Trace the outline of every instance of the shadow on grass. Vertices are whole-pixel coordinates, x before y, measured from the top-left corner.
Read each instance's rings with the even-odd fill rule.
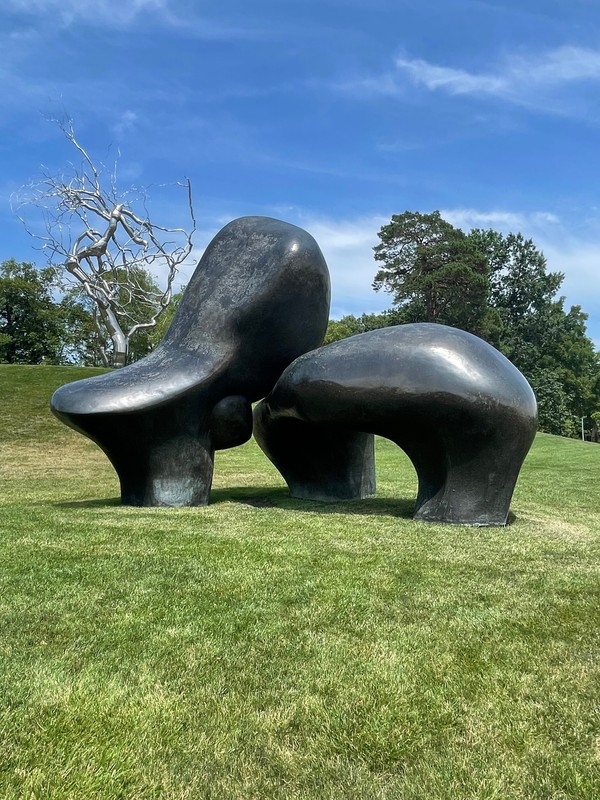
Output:
[[[55,506],[61,508],[69,508],[73,509],[82,508],[105,508],[119,506],[121,505],[121,501],[120,497],[113,497],[111,498],[99,498],[76,501],[62,502],[55,503]]]
[[[244,486],[213,489],[210,498],[210,504],[216,504],[227,502],[236,502],[258,508],[273,508],[288,509],[293,511],[326,514],[385,515],[412,519],[416,501],[407,499],[375,498],[327,503],[291,498],[286,487],[263,487],[257,488]]]
[[[227,502],[239,503],[257,508],[272,508],[322,514],[339,514],[385,516],[412,519],[415,511],[415,500],[395,498],[371,498],[360,500],[326,503],[315,501],[295,499],[290,496],[286,487],[255,487],[242,486],[212,489],[208,505],[216,505]],[[73,509],[82,508],[107,508],[121,506],[120,497],[112,497],[55,503],[56,507]],[[511,510],[508,515],[507,526],[513,525],[518,519]]]
[[[415,500],[382,498],[327,503],[291,498],[286,487],[255,487],[241,486],[212,489],[210,497],[209,506],[227,502],[239,503],[257,508],[274,508],[313,513],[328,514],[384,515],[411,519],[414,513]],[[121,505],[120,497],[112,497],[55,503],[58,508],[73,509],[95,509],[115,507]]]

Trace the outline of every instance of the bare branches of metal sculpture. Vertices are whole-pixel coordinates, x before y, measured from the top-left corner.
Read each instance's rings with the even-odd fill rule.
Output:
[[[473,525],[506,525],[515,483],[536,431],[537,403],[527,380],[501,353],[476,336],[438,324],[410,324],[373,331],[320,347],[327,324],[329,305],[329,275],[322,254],[309,233],[286,223],[263,217],[245,217],[228,224],[210,243],[196,270],[165,339],[150,356],[122,370],[64,386],[52,397],[52,409],[64,422],[98,442],[119,474],[123,502],[135,505],[201,505],[208,501],[212,479],[214,450],[242,444],[254,432],[262,449],[284,476],[294,497],[323,502],[365,498],[375,493],[374,433],[391,439],[407,453],[416,470],[419,482],[415,519]],[[262,399],[252,415],[251,402]]]
[[[283,374],[268,397],[255,408],[255,435],[261,447],[284,476],[294,497],[325,501],[360,499],[375,493],[375,478],[372,433],[391,439],[407,453],[417,472],[419,484],[415,519],[474,525],[505,525],[518,474],[536,432],[537,410],[534,394],[522,374],[497,350],[472,334],[442,325],[425,323],[392,327],[365,333],[327,345],[297,359]]]
[[[43,212],[45,232],[40,234],[19,217],[30,234],[38,240],[50,266],[54,267],[66,283],[79,286],[92,302],[96,321],[100,320],[108,333],[112,346],[111,359],[102,348],[105,365],[120,367],[126,365],[130,339],[140,330],[154,327],[158,318],[171,301],[173,281],[179,267],[192,252],[192,239],[196,226],[189,178],[181,184],[189,213],[189,229],[164,227],[149,219],[144,191],[136,189],[121,192],[117,189],[116,168],[110,173],[95,163],[77,139],[70,121],[58,125],[81,159],[83,164],[65,176],[45,172],[41,180],[31,184],[12,197],[13,203],[20,210],[27,206],[34,206]],[[164,289],[155,285],[147,270],[164,275]],[[143,214],[133,209],[142,208]]]

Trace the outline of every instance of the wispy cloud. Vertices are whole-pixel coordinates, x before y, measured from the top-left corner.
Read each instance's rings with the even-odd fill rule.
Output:
[[[431,90],[441,90],[453,95],[467,94],[492,95],[517,100],[533,89],[560,88],[566,84],[600,80],[600,50],[565,46],[545,53],[534,55],[513,54],[506,56],[494,72],[470,72],[466,70],[437,65],[421,59],[396,58],[395,65],[398,72],[406,74],[413,83],[422,85]]]
[[[41,15],[51,15],[59,18],[63,24],[70,24],[78,20],[108,23],[116,26],[131,23],[140,13],[162,11],[168,7],[169,0],[129,0],[125,2],[118,0],[4,0],[4,11],[11,11],[37,18]]]
[[[556,215],[550,212],[542,211],[528,213],[499,210],[485,211],[469,208],[457,208],[440,210],[441,216],[455,226],[467,231],[473,228],[492,228],[505,233],[522,231],[524,229],[538,231],[547,229],[559,224],[560,220]]]
[[[127,109],[122,112],[118,118],[113,124],[111,128],[112,133],[117,139],[121,139],[128,134],[129,134],[135,129],[138,119],[138,115],[134,111]]]
[[[400,74],[404,73],[416,84],[424,85],[428,90],[444,90],[451,94],[498,94],[505,93],[508,87],[508,82],[504,76],[499,75],[470,73],[465,70],[436,65],[421,59],[412,59],[398,58],[395,62],[396,68]]]
[[[482,71],[469,70],[459,66],[437,64],[421,58],[412,58],[402,55],[394,59],[394,69],[382,75],[362,79],[342,88],[366,91],[370,93],[401,97],[411,86],[456,97],[460,96],[487,97],[556,113],[568,113],[576,98],[571,96],[565,105],[565,88],[572,92],[588,83],[600,83],[600,49],[595,49],[566,45],[555,49],[537,53],[519,51],[505,54],[498,60],[494,69]]]
[[[3,0],[1,12],[18,13],[25,20],[32,20],[37,26],[43,19],[45,24],[64,29],[81,23],[105,28],[124,29],[144,23],[158,23],[189,37],[210,40],[252,38],[265,35],[265,31],[255,30],[249,26],[214,21],[207,15],[202,15],[192,10],[179,0],[96,0]],[[16,31],[10,36],[23,37],[24,33]]]

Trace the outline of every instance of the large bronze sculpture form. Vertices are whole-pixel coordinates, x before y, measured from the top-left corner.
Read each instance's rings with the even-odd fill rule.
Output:
[[[232,221],[209,243],[162,344],[145,359],[112,373],[62,386],[52,397],[52,409],[59,418],[100,445],[119,474],[123,504],[185,506],[206,504],[212,483],[214,451],[244,443],[254,431],[259,444],[285,478],[294,497],[322,501],[361,499],[375,493],[374,433],[391,439],[407,453],[419,475],[415,519],[473,525],[505,525],[518,473],[536,432],[537,410],[534,394],[522,374],[498,351],[472,334],[438,324],[411,324],[373,331],[321,347],[329,312],[329,274],[315,239],[298,227],[265,217],[247,217]],[[250,403],[263,398],[253,413]]]
[[[195,271],[168,332],[159,347],[143,360],[111,373],[65,385],[52,396],[51,409],[65,423],[92,439],[104,450],[119,475],[123,504],[185,506],[206,504],[212,483],[214,451],[243,443],[252,436],[252,402],[266,396],[287,365],[300,355],[321,345],[328,321],[330,292],[328,270],[318,245],[306,231],[284,222],[264,217],[243,217],[228,224],[209,245]]]
[[[496,349],[469,333],[437,324],[411,324],[373,331],[339,341],[305,354],[287,368],[268,397],[256,407],[254,431],[259,444],[285,478],[293,497],[324,501],[359,499],[375,492],[373,433],[393,440],[408,454],[418,475],[418,491],[415,519],[473,525],[505,525],[517,476],[536,432],[537,406],[533,392],[522,374]]]

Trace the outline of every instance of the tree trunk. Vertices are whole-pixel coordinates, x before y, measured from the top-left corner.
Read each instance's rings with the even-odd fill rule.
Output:
[[[435,289],[432,284],[429,284],[426,289],[426,297],[425,295],[426,304],[427,322],[437,322],[438,316],[437,301]]]
[[[116,348],[113,350],[112,367],[117,368],[121,367],[126,366],[128,353],[127,350],[117,350]],[[114,345],[114,338],[113,343]]]
[[[128,351],[128,338],[123,331],[113,310],[110,306],[100,305],[99,308],[103,321],[109,332],[113,345],[112,367],[117,368],[124,367],[127,363]]]

